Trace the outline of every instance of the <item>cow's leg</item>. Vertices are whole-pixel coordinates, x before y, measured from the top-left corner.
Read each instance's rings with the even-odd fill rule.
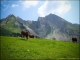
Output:
[[[22,33],[21,36],[22,40],[24,37],[24,35]]]
[[[76,43],[78,42],[76,41],[75,41]]]
[[[21,34],[22,39],[23,38],[23,34]]]
[[[74,39],[73,42],[74,44]]]
[[[21,39],[22,37],[22,32],[21,34]]]
[[[27,41],[28,40],[28,36],[26,36]]]

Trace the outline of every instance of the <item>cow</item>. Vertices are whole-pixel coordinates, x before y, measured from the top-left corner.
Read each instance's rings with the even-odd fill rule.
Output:
[[[77,38],[73,37],[72,36],[72,40],[73,44],[75,42],[77,42]]]
[[[33,34],[29,34],[27,35],[31,38],[34,38],[34,35]]]
[[[21,33],[22,36],[26,36],[27,40],[28,38],[28,32],[24,30],[22,30]]]

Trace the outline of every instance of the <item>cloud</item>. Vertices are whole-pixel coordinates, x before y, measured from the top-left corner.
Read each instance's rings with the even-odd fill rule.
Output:
[[[4,11],[8,9],[9,5],[4,5],[5,8],[3,9]]]
[[[15,8],[13,7],[18,7],[18,5],[16,4],[11,4],[13,5],[11,7]]]
[[[6,0],[2,0],[4,1],[1,1],[1,6],[3,7],[2,10],[4,10],[4,11],[8,9],[9,7],[10,6],[6,4]]]
[[[71,8],[71,4],[68,5],[60,6],[57,10],[58,13],[60,14],[68,12]]]
[[[32,1],[19,1],[21,2],[23,6],[23,10],[27,10],[26,9],[31,7],[32,6],[36,6],[38,3],[38,1],[34,1],[30,0]]]
[[[45,1],[44,4],[39,7],[37,13],[38,11],[39,16],[43,17],[51,13],[54,14],[58,15],[62,15],[69,11],[71,8],[71,4],[68,4],[67,1]]]

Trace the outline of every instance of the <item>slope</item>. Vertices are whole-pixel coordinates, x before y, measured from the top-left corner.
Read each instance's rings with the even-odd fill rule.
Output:
[[[79,32],[80,34],[79,27],[80,25],[77,24],[75,25],[69,22],[68,22],[64,19],[58,16],[53,14],[50,14],[44,17],[39,17],[38,19],[39,25],[38,32],[39,30],[39,35],[42,37],[44,37],[48,39],[54,39],[59,40],[70,41],[72,36],[76,36],[79,40],[79,35],[80,37]]]
[[[12,60],[17,59],[44,59],[42,60],[47,59],[79,59],[80,52],[79,51],[79,44],[78,43],[66,42],[52,40],[42,39],[38,39],[34,38],[34,39],[29,38],[28,40],[20,38],[13,37],[1,36],[0,37],[1,37],[0,42],[1,40],[1,52],[0,50],[1,55],[1,59],[14,59]]]
[[[1,20],[0,21],[1,26],[0,24],[1,29],[0,27],[0,29],[2,33],[3,33],[4,32],[5,32],[4,34],[6,35],[10,35],[10,33],[20,33],[22,29],[26,29],[23,27],[23,24],[19,23],[15,16],[12,14],[7,17]],[[8,31],[12,31],[7,33],[6,32],[5,31],[7,30]],[[2,30],[3,27],[4,30]],[[4,35],[2,34],[0,34],[2,35]]]
[[[12,14],[10,15],[9,16],[5,18],[0,20],[0,25],[1,23],[0,27],[2,27],[0,30],[2,30],[2,28],[6,30],[2,31],[3,32],[7,30],[12,32],[15,33],[20,33],[22,29],[23,30],[26,30],[30,33],[35,35],[36,36],[43,38],[50,39],[55,40],[53,39],[57,40],[70,41],[71,41],[71,39],[74,35],[78,40],[79,41],[80,32],[79,29],[80,25],[78,24],[73,24],[58,16],[54,14],[50,14],[44,17],[39,17],[37,21],[31,21],[27,20],[27,21],[24,20],[19,17],[16,17]],[[10,35],[8,33],[5,33],[6,36],[7,34]]]

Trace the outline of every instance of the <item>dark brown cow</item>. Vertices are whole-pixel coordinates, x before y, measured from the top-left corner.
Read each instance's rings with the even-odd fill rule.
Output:
[[[34,38],[34,35],[32,34],[27,35],[31,38]]]
[[[28,38],[28,32],[24,30],[22,30],[21,33],[22,37],[23,35],[26,36],[27,40]]]
[[[77,42],[77,38],[73,37],[72,38],[72,42]]]

